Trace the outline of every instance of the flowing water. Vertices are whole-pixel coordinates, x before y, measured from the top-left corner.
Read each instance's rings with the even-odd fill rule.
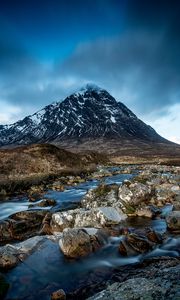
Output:
[[[56,210],[61,210],[74,208],[80,201],[82,197],[86,194],[89,189],[93,189],[97,187],[99,185],[100,181],[101,180],[96,180],[94,179],[77,185],[77,186],[68,187],[62,192],[54,191],[50,190],[45,194],[42,197],[56,199],[57,203],[56,207],[53,208]],[[20,197],[12,198],[11,200],[5,201],[1,201],[0,204],[0,220],[6,218],[12,214],[17,212],[26,210],[31,209],[50,209],[50,207],[47,207],[43,208],[38,206],[34,206],[34,208],[28,206],[31,204],[26,196],[22,196]],[[108,184],[110,184],[115,183],[120,184],[126,179],[130,179],[134,175],[130,174],[119,174],[113,176],[104,178],[104,182]],[[41,200],[40,198],[40,200],[32,204],[38,204]]]
[[[6,275],[7,280],[12,284],[5,300],[22,299],[37,300],[41,298],[45,300],[49,300],[50,294],[55,290],[62,288],[67,292],[71,292],[75,289],[80,288],[89,284],[100,282],[112,269],[131,264],[136,264],[148,258],[160,256],[165,256],[178,257],[180,254],[180,238],[169,237],[165,243],[160,246],[158,246],[151,252],[131,257],[124,257],[119,254],[118,249],[118,245],[122,237],[110,237],[108,243],[103,248],[87,257],[77,260],[66,259],[60,251],[57,243],[48,240],[35,252],[24,261]],[[139,218],[137,225],[138,228],[149,226],[162,233],[166,230],[166,226],[165,221],[159,220],[151,221],[144,218]],[[136,227],[135,220],[131,220],[130,224]]]
[[[58,243],[51,240],[47,240],[32,254],[23,262],[6,274],[7,281],[10,282],[10,288],[5,300],[26,300],[39,300],[37,299],[49,300],[52,292],[62,287],[67,292],[69,292],[86,285],[98,282],[108,274],[108,272],[114,268],[130,264],[135,264],[145,259],[154,256],[162,256],[166,255],[176,257],[180,254],[176,249],[180,249],[180,239],[169,237],[165,244],[158,247],[148,254],[125,258],[118,253],[118,245],[122,237],[110,237],[107,244],[101,249],[85,258],[77,260],[70,260],[65,258],[59,249]],[[78,203],[90,188],[96,188],[99,184],[100,180],[92,180],[69,188],[62,192],[48,191],[45,196],[56,200],[58,209],[67,209]],[[151,227],[157,231],[162,233],[166,231],[166,222],[162,219],[153,220],[145,218],[129,218],[125,226],[138,228]],[[16,198],[0,204],[0,217],[4,218],[15,212],[28,209],[29,202],[27,198]],[[124,179],[129,179],[134,175],[126,174],[120,174],[103,179],[107,184],[116,183],[120,184]],[[164,209],[164,214],[172,208],[169,206]]]

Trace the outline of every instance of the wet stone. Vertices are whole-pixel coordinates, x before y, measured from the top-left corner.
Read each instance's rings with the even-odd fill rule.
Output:
[[[4,253],[0,253],[0,269],[6,270],[16,266],[17,265],[19,260],[18,259],[15,255],[12,254],[7,252],[7,254],[5,251]]]
[[[64,291],[65,290],[60,289],[52,293],[51,298],[51,300],[66,300],[66,295]]]
[[[82,229],[65,229],[59,242],[59,245],[61,250],[66,257],[73,258],[77,258],[81,257],[86,256],[100,248],[103,244],[105,242],[103,233],[103,231],[101,235],[101,230],[100,230],[93,228],[87,228]]]
[[[173,231],[173,230],[176,231],[180,231],[180,211],[173,211],[166,217],[166,221],[169,229]]]

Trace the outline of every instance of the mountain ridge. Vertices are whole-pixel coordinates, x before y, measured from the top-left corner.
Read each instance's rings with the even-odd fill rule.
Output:
[[[154,129],[142,121],[128,108],[121,102],[117,102],[114,97],[109,94],[106,90],[90,84],[67,97],[61,102],[54,102],[46,106],[42,109],[31,115],[10,125],[0,125],[0,146],[21,145],[25,145],[37,143],[60,143],[69,140],[94,139],[99,138],[112,139],[116,138],[122,140],[129,140],[136,139],[140,141],[170,143],[170,142],[161,137]]]

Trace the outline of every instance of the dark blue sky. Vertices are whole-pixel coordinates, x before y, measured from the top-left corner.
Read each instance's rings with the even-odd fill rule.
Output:
[[[72,53],[75,49],[78,43],[88,42],[89,40],[93,40],[99,37],[106,37],[119,34],[123,25],[124,11],[124,1],[112,0],[114,1],[104,0],[88,0],[84,1],[80,0],[70,0],[64,1],[60,0],[44,1],[25,0],[17,1],[18,0],[10,1],[2,1],[0,16],[2,21],[4,34],[12,34],[14,39],[15,39],[25,47],[30,54],[41,60],[62,60]]]
[[[0,102],[1,106],[0,123],[10,123],[37,110],[55,100],[59,100],[88,82],[93,82],[105,88],[119,100],[123,102],[144,120],[154,126],[161,134],[172,139],[178,138],[180,121],[178,112],[180,108],[180,61],[179,57],[180,49],[180,1],[153,0],[149,1],[139,0],[47,0],[5,0],[0,2]]]

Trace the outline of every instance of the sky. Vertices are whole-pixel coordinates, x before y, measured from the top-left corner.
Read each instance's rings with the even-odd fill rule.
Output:
[[[117,100],[122,102],[132,110],[138,117],[151,126],[161,135],[180,144],[180,24],[180,0],[146,0],[26,0],[0,0],[0,124],[10,124],[28,115],[33,113],[54,101],[61,101],[72,92],[76,91],[87,83],[94,83],[110,92]]]

